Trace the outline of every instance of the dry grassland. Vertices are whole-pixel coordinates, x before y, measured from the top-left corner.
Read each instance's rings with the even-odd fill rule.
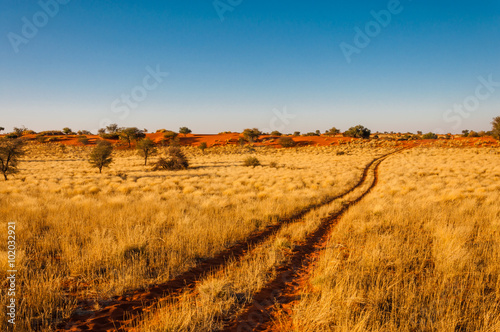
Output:
[[[431,149],[414,149],[388,159],[381,167],[379,184],[373,192],[349,211],[332,234],[329,245],[318,262],[310,280],[310,288],[305,291],[300,302],[294,306],[292,331],[500,331],[500,169],[498,149]]]
[[[56,322],[68,317],[75,308],[77,299],[103,300],[126,291],[165,281],[195,265],[199,261],[244,238],[254,231],[276,221],[278,216],[289,215],[307,205],[319,201],[326,196],[340,193],[358,180],[365,164],[390,149],[369,144],[351,144],[340,147],[308,147],[293,149],[262,148],[250,153],[235,147],[215,148],[203,155],[197,148],[184,148],[192,167],[186,171],[168,172],[152,172],[133,151],[115,151],[115,163],[101,175],[86,162],[89,149],[77,147],[47,144],[30,146],[26,159],[20,166],[20,174],[0,186],[0,220],[4,225],[10,221],[16,221],[18,284],[18,297],[21,301],[16,322],[19,331],[48,330]],[[263,165],[255,168],[241,166],[243,159],[250,155],[258,156]],[[274,257],[267,263],[256,257],[263,271],[280,260]],[[260,284],[255,280],[244,290],[247,298]],[[213,287],[208,285],[203,293],[209,299],[218,286],[216,281]],[[0,277],[4,280],[7,261],[3,252]],[[280,244],[266,244],[286,248],[289,244],[284,234]],[[7,330],[3,305],[0,330]],[[0,300],[5,304],[6,295],[3,291]],[[262,256],[273,255],[261,249]],[[278,167],[269,167],[271,162],[277,163]]]

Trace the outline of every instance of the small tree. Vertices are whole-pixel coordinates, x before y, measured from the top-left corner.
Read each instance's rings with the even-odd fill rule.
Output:
[[[300,131],[295,131],[293,134],[293,136],[300,136]]]
[[[261,131],[256,128],[252,128],[254,129],[245,129],[243,132],[243,138],[249,142],[254,142],[262,133]]]
[[[500,140],[500,116],[496,117],[495,117],[492,122],[492,135],[495,139]]]
[[[468,137],[470,132],[469,130],[462,130],[462,136],[464,137]]]
[[[295,146],[296,143],[295,142],[291,137],[282,137],[279,139],[279,143],[282,147],[286,148]]]
[[[109,167],[112,161],[112,156],[111,158],[113,148],[111,144],[107,141],[101,140],[92,151],[89,157],[89,163],[94,167],[98,168],[101,174],[103,167]]]
[[[187,127],[180,127],[179,132],[180,133],[184,135],[190,134],[192,131]]]
[[[359,138],[367,139],[370,138],[371,131],[363,126],[361,125],[357,125],[357,126],[349,128],[349,130],[344,133],[344,136],[348,137]]]
[[[128,147],[130,148],[131,146],[131,142],[134,141],[139,140],[137,139],[142,138],[146,137],[142,130],[140,130],[136,127],[127,127],[129,128],[124,128],[119,131],[119,135],[121,139],[128,143]]]
[[[117,133],[119,128],[117,124],[111,124],[107,126],[106,127],[106,131],[107,129],[108,133],[112,134],[116,134]]]
[[[64,130],[62,130],[65,135],[69,135],[73,133],[74,132],[70,129],[72,128],[66,127],[64,128],[62,129]]]
[[[421,135],[424,133],[421,131],[417,131],[417,135]]]
[[[0,127],[0,131],[4,131],[6,129],[4,127]]]
[[[140,156],[141,155],[144,159],[144,164],[146,167],[147,163],[148,157],[152,156],[157,153],[157,149],[154,142],[151,139],[147,138],[142,140],[138,141],[137,146],[138,151]]]
[[[0,170],[4,176],[6,182],[9,174],[14,174],[18,172],[17,166],[19,162],[19,158],[25,154],[24,147],[24,142],[20,139],[16,139],[0,138]]]
[[[23,126],[19,128],[14,126],[13,131],[17,136],[18,137],[22,136],[27,129],[27,128]]]
[[[330,136],[334,136],[340,133],[340,130],[335,127],[332,127],[332,128],[326,131],[325,132],[326,135]]]

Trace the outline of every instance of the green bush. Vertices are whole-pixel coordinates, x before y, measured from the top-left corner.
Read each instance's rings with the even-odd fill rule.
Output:
[[[428,133],[423,135],[422,138],[425,139],[436,139],[438,138],[437,134],[430,132]]]

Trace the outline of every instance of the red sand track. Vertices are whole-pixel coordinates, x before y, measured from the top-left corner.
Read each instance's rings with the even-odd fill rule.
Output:
[[[273,322],[276,318],[275,313],[277,305],[284,307],[284,311],[291,311],[286,309],[291,307],[293,301],[297,301],[299,297],[299,292],[305,282],[306,283],[308,272],[319,253],[326,245],[332,228],[337,224],[342,216],[348,209],[356,204],[364,197],[369,194],[376,185],[378,181],[378,168],[381,163],[389,155],[385,155],[377,160],[373,170],[374,176],[372,183],[360,196],[344,205],[341,210],[323,219],[317,230],[307,236],[306,240],[296,246],[292,251],[288,262],[277,269],[277,276],[259,291],[253,298],[253,302],[239,315],[227,324],[223,332],[264,331],[274,331]],[[287,324],[288,328],[292,324]]]
[[[361,177],[357,183],[351,188],[339,195],[328,197],[316,204],[309,205],[288,218],[280,218],[278,223],[271,225],[260,231],[251,234],[244,240],[224,250],[215,256],[206,260],[166,283],[154,286],[147,290],[138,290],[115,298],[102,309],[98,311],[81,314],[73,314],[69,320],[59,326],[57,331],[113,331],[117,329],[124,329],[131,323],[135,316],[140,315],[145,309],[166,296],[174,297],[186,289],[193,288],[196,282],[211,271],[220,270],[232,259],[241,258],[247,252],[248,248],[259,244],[274,235],[285,225],[299,220],[306,214],[312,210],[330,203],[349,194],[364,183],[370,168],[374,163],[390,155],[386,154],[371,161],[364,169]]]

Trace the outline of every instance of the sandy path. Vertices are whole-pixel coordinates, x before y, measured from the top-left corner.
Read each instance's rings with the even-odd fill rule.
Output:
[[[377,159],[368,166],[373,166],[373,179],[369,187],[359,196],[343,205],[342,209],[323,219],[319,227],[301,243],[297,244],[291,252],[287,263],[277,268],[277,276],[266,284],[259,292],[255,294],[252,302],[236,317],[227,323],[224,332],[263,331],[275,331],[274,321],[280,321],[281,328],[292,326],[291,322],[283,322],[284,316],[277,317],[277,308],[281,313],[290,312],[294,302],[298,300],[302,289],[307,285],[309,272],[321,251],[326,245],[331,231],[348,209],[356,204],[364,197],[369,194],[378,182],[378,167],[388,154]]]
[[[289,218],[280,218],[277,224],[270,225],[263,230],[253,233],[243,240],[222,251],[214,257],[205,260],[194,267],[163,284],[155,285],[146,290],[136,290],[114,298],[110,301],[106,302],[103,308],[97,311],[85,311],[85,305],[80,306],[70,318],[69,320],[59,325],[57,331],[110,331],[123,330],[130,327],[135,318],[161,300],[167,297],[174,298],[186,290],[194,287],[196,283],[210,272],[220,270],[230,262],[241,258],[247,253],[249,248],[264,242],[273,236],[285,225],[298,221],[311,211],[328,204],[349,194],[365,183],[370,167],[378,163],[390,154],[386,154],[371,161],[364,169],[361,177],[355,185],[343,193],[335,196],[327,197],[320,203],[309,205]]]

